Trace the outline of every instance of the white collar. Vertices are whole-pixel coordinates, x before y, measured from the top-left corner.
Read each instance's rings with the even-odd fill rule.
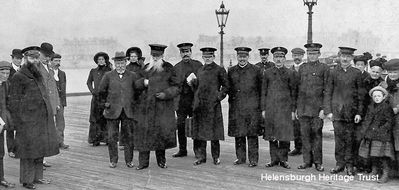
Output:
[[[15,70],[17,71],[21,68],[13,63],[12,62],[12,66],[14,69]]]

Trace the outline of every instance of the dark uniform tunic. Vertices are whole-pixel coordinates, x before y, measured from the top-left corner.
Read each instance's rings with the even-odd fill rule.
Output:
[[[228,78],[229,88],[227,92],[229,96],[228,103],[229,101],[229,112],[228,135],[235,138],[236,156],[241,162],[245,163],[246,159],[246,137],[248,140],[248,155],[250,163],[254,163],[257,164],[258,160],[258,137],[261,131],[260,121],[261,117],[261,109],[260,105],[262,78],[262,72],[260,68],[254,65],[248,63],[243,67],[236,65],[228,69]]]
[[[202,67],[202,63],[196,60],[191,59],[187,61],[183,60],[177,63],[174,67],[177,76],[179,80],[181,90],[179,95],[175,98],[175,102],[177,115],[177,128],[178,132],[179,150],[183,152],[187,152],[186,145],[187,147],[187,139],[185,133],[185,119],[188,117],[192,117],[193,102],[194,96],[194,92],[192,88],[188,85],[186,80],[188,76],[192,73],[197,74],[198,69]]]
[[[288,160],[289,143],[293,138],[292,114],[295,110],[295,99],[297,90],[296,89],[295,76],[293,71],[285,67],[278,68],[274,66],[266,70],[264,74],[264,79],[262,85],[262,98],[261,96],[262,111],[266,111],[265,115],[264,138],[265,140],[269,140],[270,148],[271,162],[279,162]]]
[[[273,65],[274,67],[274,63],[269,61],[265,62],[259,62],[255,64],[257,66],[261,68],[262,72],[263,74],[265,70],[272,67]]]
[[[354,163],[353,154],[354,132],[355,132],[354,123],[355,115],[362,115],[363,111],[363,103],[364,95],[362,92],[361,72],[357,69],[350,66],[345,70],[341,67],[336,67],[335,69],[331,70],[326,91],[325,108],[326,114],[333,113],[333,121],[335,141],[335,153],[336,165],[340,167],[349,166],[347,167],[352,167]]]
[[[104,100],[101,100],[98,92],[98,88],[102,78],[106,72],[111,71],[111,68],[106,66],[98,66],[97,68],[91,69],[86,83],[88,88],[92,94],[91,106],[90,111],[90,120],[89,118],[90,123],[88,141],[90,143],[99,143],[100,141],[105,142],[107,138],[106,131],[106,121],[102,114],[104,109]]]
[[[211,141],[211,145],[212,157],[215,159],[219,158],[220,150],[219,140],[224,140],[224,134],[223,119],[220,101],[225,98],[228,86],[226,70],[213,62],[205,65],[200,68],[197,73],[197,79],[196,84],[194,84],[196,90],[194,95],[193,116],[193,129],[192,133],[194,141],[194,151],[197,158],[204,160],[206,159],[206,141]]]
[[[326,64],[317,61],[315,62],[308,62],[301,65],[298,72],[298,77],[299,84],[298,88],[297,111],[299,117],[303,147],[302,146],[303,159],[304,163],[310,165],[314,163],[317,164],[322,164],[322,134],[323,120],[319,118],[319,113],[323,108],[323,103],[325,90],[327,83],[329,68]]]
[[[303,150],[302,149],[302,141],[300,124],[299,119],[295,118],[293,122],[294,132],[294,148],[299,151]],[[296,79],[295,80],[297,84],[295,85],[298,86],[299,84],[299,79],[300,81],[299,72],[299,67],[303,64],[301,64],[298,66],[295,65],[295,62],[291,69],[294,73]],[[296,96],[295,98],[297,98]]]

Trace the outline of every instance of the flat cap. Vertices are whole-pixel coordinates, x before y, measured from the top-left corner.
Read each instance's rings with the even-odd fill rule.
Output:
[[[248,47],[236,47],[234,50],[238,53],[236,54],[240,54],[249,55],[249,53],[252,49]]]
[[[357,49],[349,47],[339,47],[341,54],[353,55],[354,51],[358,50]]]
[[[165,50],[167,47],[166,45],[158,44],[149,44],[151,50],[150,54],[153,56],[159,56],[163,55]]]
[[[295,48],[291,50],[291,53],[294,54],[304,55],[305,53],[306,52],[302,49],[300,48]]]
[[[388,61],[384,63],[383,64],[383,68],[389,71],[399,70],[399,59],[392,59]]]
[[[8,70],[12,68],[12,66],[10,62],[4,61],[0,61],[0,70],[4,70],[7,69]]]
[[[366,65],[368,60],[369,59],[366,59],[368,58],[363,55],[359,55],[355,56],[353,60],[355,64],[357,61],[363,61]]]
[[[271,52],[274,56],[274,54],[281,54],[286,55],[288,51],[286,48],[282,47],[275,47],[271,49]]]
[[[386,89],[381,86],[377,86],[373,88],[369,91],[369,96],[372,97],[373,92],[376,91],[381,91],[384,95],[384,97],[388,95],[388,93]]]
[[[261,48],[259,49],[258,49],[260,53],[260,55],[265,55],[269,54],[269,50],[271,49],[267,48]]]

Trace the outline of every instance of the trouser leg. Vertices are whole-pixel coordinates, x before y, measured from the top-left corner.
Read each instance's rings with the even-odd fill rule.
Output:
[[[351,141],[352,135],[347,128],[349,127],[348,122],[340,121],[334,121],[333,123],[334,127],[335,145],[335,157],[337,164],[335,165],[342,167],[343,167],[348,163],[351,161],[352,141]],[[349,141],[351,143],[349,147],[348,145]]]
[[[324,163],[322,161],[323,156],[322,155],[322,136],[323,138],[322,132],[323,124],[323,120],[317,117],[314,117],[312,121],[312,127],[311,131],[313,139],[311,145],[311,150],[312,156],[313,154],[312,161],[316,164],[320,164]]]
[[[247,137],[248,147],[248,158],[250,163],[258,163],[259,153],[259,147],[258,136],[249,136]]]
[[[56,127],[57,131],[58,141],[59,144],[63,144],[64,142],[64,134],[65,126],[64,111],[64,107],[62,106],[61,105],[59,111],[58,109],[55,118]]]
[[[271,161],[272,163],[277,162],[279,162],[280,161],[278,155],[278,142],[276,141],[269,141],[270,153]]]
[[[235,143],[236,155],[237,159],[241,161],[242,162],[246,162],[246,138],[245,136],[243,137],[235,137]]]
[[[3,157],[1,157],[0,160],[0,180],[4,180],[4,164]]]
[[[44,158],[42,157],[40,158],[34,159],[34,181],[41,179],[43,179],[43,162]]]
[[[290,144],[290,142],[288,141],[279,141],[277,146],[278,150],[277,153],[279,162],[280,161],[288,161],[288,155]]]
[[[185,132],[185,121],[188,115],[187,113],[181,112],[177,112],[177,128],[178,136],[179,150],[183,152],[187,152],[187,138]]]
[[[118,150],[117,145],[120,119],[119,118],[117,119],[108,119],[107,121],[108,135],[108,148],[110,160],[110,162],[115,163],[119,162],[118,161]]]
[[[144,167],[149,165],[150,153],[150,151],[140,151],[139,154],[139,164],[140,166],[144,166]]]
[[[6,140],[8,152],[12,152],[15,153],[15,135],[14,130],[7,130],[6,133]]]
[[[35,168],[34,159],[29,159],[21,158],[20,161],[20,183],[33,183],[35,172]]]
[[[211,143],[211,150],[212,158],[215,159],[220,157],[220,145],[219,140],[212,140]]]
[[[158,164],[162,164],[166,163],[165,152],[165,150],[157,150],[155,151],[156,157],[156,159]]]
[[[133,141],[133,122],[135,122],[131,119],[127,118],[127,117],[123,110],[121,120],[121,126],[125,126],[125,130],[120,132],[123,134],[121,134],[123,138],[121,139],[124,141],[125,145],[124,152],[125,162],[127,163],[132,162],[133,158],[133,152],[134,148]]]
[[[296,119],[293,121],[294,131],[294,145],[295,149],[300,150],[302,150],[302,145],[301,132],[300,123],[298,119]]]
[[[298,120],[300,121],[301,135],[303,145],[302,147],[303,161],[304,163],[309,165],[313,164],[312,159],[313,155],[312,150],[312,129],[312,121],[311,123],[312,118],[310,117],[308,117],[304,116],[306,117],[302,117]]]

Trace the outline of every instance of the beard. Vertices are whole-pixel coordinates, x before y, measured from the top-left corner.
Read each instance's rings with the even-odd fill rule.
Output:
[[[22,65],[28,68],[27,69],[31,72],[34,77],[35,78],[39,80],[41,80],[42,76],[40,72],[35,63],[31,62],[30,62],[27,60],[25,64]],[[39,64],[41,64],[40,62]]]
[[[148,71],[152,69],[158,72],[162,72],[163,70],[163,66],[162,68],[163,62],[163,61],[164,60],[160,59],[156,61],[151,57],[148,65],[146,69],[146,71]]]

